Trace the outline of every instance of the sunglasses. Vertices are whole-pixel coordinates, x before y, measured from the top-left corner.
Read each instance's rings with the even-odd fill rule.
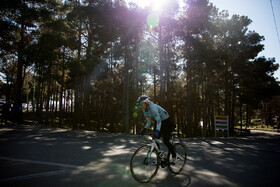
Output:
[[[140,107],[142,107],[144,104],[145,103],[141,103],[137,105]]]

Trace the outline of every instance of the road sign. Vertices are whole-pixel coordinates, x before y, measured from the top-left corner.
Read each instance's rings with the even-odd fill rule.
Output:
[[[215,116],[215,138],[216,136],[216,130],[221,130],[225,131],[226,129],[228,138],[229,136],[229,123],[228,116],[222,115],[219,115]]]

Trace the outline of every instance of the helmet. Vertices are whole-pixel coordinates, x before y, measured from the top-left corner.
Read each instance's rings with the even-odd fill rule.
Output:
[[[136,102],[136,105],[139,105],[141,103],[149,103],[151,98],[145,95],[143,95],[139,97]]]

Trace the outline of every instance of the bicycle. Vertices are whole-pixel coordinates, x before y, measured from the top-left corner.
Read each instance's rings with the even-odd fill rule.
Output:
[[[174,137],[179,134],[176,132],[172,132],[171,135],[170,141],[174,148],[176,152],[178,158],[177,163],[170,163],[171,156],[170,152],[166,153],[162,152],[158,146],[159,144],[159,139],[147,138],[143,135],[142,138],[150,143],[148,145],[144,145],[140,147],[136,150],[132,156],[130,163],[130,170],[132,175],[134,179],[140,182],[144,183],[148,182],[153,179],[156,175],[160,166],[163,168],[168,167],[171,173],[175,174],[179,174],[183,169],[186,163],[187,156],[187,152],[186,148],[179,138],[180,142],[176,143],[174,141]],[[150,138],[153,135],[149,134]]]

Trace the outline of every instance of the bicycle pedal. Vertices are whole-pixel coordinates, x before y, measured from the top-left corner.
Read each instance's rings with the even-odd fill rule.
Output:
[[[165,168],[167,164],[166,163],[165,161],[162,161],[160,165],[161,165],[162,168]]]
[[[160,166],[163,168],[167,167],[166,166],[166,164]]]

